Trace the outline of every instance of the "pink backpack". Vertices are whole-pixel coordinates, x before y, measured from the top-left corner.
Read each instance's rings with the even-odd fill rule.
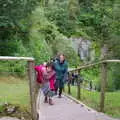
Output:
[[[35,69],[37,73],[37,83],[42,83],[43,77],[43,73],[45,70],[45,66],[43,65],[38,65],[40,66],[35,66]]]

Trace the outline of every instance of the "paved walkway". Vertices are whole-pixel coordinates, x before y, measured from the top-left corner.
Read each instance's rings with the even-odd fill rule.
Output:
[[[93,110],[89,109],[86,107],[80,104],[78,104],[73,101],[65,96],[64,95],[61,99],[57,97],[55,97],[53,98],[55,105],[51,106],[47,104],[43,103],[44,96],[42,94],[41,96],[39,95],[37,103],[38,108],[37,109],[37,110],[39,114],[39,120],[120,120],[120,119],[114,119],[107,116],[102,113],[99,113]],[[17,118],[3,117],[4,118],[0,118],[0,120],[18,120]]]
[[[61,99],[57,97],[54,97],[54,101],[55,105],[51,106],[42,102],[44,97],[42,95],[40,98],[40,102],[41,101],[39,105],[41,106],[38,107],[39,115],[39,120],[119,120],[117,119],[113,119],[101,113],[99,113],[93,110],[88,109],[87,107],[83,107],[83,105],[75,103],[75,102],[70,99],[69,99],[65,96],[64,95]]]

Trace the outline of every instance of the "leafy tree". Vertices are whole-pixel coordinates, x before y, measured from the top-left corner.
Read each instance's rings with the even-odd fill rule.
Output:
[[[65,36],[59,32],[57,27],[53,24],[48,21],[45,15],[44,10],[43,8],[38,7],[33,13],[32,17],[31,15],[32,24],[30,32],[30,36],[29,36],[32,43],[30,49],[32,48],[33,52],[32,52],[39,62],[41,60],[39,59],[44,60],[46,59],[40,59],[43,58],[45,55],[47,61],[50,57],[55,56],[59,52],[63,52],[67,56],[68,60],[69,61],[71,65],[75,65],[79,63],[79,60],[77,55],[74,51],[70,43],[67,41]],[[43,42],[43,46],[42,44]],[[73,58],[74,56],[74,60]]]
[[[28,31],[27,18],[30,14],[36,5],[38,4],[39,0],[28,0],[30,1],[24,0],[4,0],[0,2],[0,42],[3,44],[0,44],[0,54],[3,55],[11,55],[15,50],[16,52],[17,47],[15,43],[13,42],[17,40],[12,39],[14,38],[14,35],[19,37],[20,39],[24,40],[28,37],[27,36],[26,32]],[[5,50],[6,48],[7,46],[7,50]],[[8,46],[7,44],[8,42]]]
[[[68,8],[69,12],[69,19],[72,20],[76,19],[76,18],[79,13],[79,7],[78,0],[69,0]]]

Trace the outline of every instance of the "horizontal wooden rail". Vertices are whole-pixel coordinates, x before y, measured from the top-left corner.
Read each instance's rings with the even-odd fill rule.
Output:
[[[109,63],[109,62],[113,63],[117,62],[115,63],[120,63],[120,60],[105,60],[105,62]]]
[[[5,56],[0,56],[0,60],[21,60],[34,61],[34,58],[30,57],[17,57]]]
[[[84,69],[95,66],[96,65],[98,65],[104,63],[120,63],[120,60],[105,60],[95,63],[81,66],[77,68],[69,69],[69,72],[71,72],[79,70]]]

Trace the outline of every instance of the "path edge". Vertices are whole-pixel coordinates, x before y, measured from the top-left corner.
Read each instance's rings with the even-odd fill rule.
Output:
[[[96,113],[96,116],[98,114],[102,114],[115,120],[120,120],[119,118],[115,118],[111,117],[108,115],[107,115],[104,113],[97,111],[94,109],[90,107],[89,107],[79,100],[64,92],[63,94],[68,98],[72,100],[74,102],[81,105],[86,108],[87,108],[88,111],[91,111]]]
[[[79,104],[84,107],[87,108],[88,111],[90,111],[98,113],[98,111],[94,110],[93,108],[89,107],[79,100],[75,98],[70,95],[69,95],[66,93],[64,93],[65,96],[73,101],[78,104]],[[99,112],[99,113],[100,113],[101,112]]]

